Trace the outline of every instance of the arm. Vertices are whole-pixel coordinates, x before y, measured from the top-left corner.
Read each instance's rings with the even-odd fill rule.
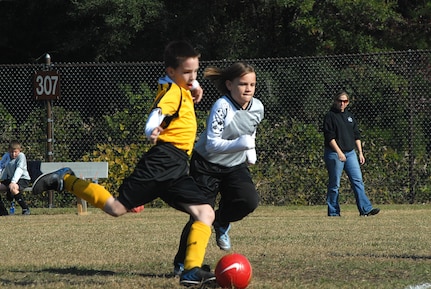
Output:
[[[0,161],[0,171],[4,169],[6,165],[10,160],[10,158],[9,153],[5,153],[2,157]]]
[[[0,161],[0,180],[2,180],[6,178],[6,177],[2,175],[5,173],[4,170],[7,164],[10,160],[10,156],[9,153],[5,153],[2,157]]]
[[[17,158],[16,163],[16,168],[12,177],[11,182],[9,185],[10,190],[14,195],[19,193],[19,185],[17,184],[20,178],[22,177],[24,170],[27,170],[27,163],[25,155],[22,153],[20,153]]]
[[[359,162],[362,166],[365,162],[365,158],[363,154],[362,146],[361,141],[362,140],[358,139],[355,141],[359,156]]]
[[[251,149],[246,151],[247,162],[252,165],[254,165],[255,164],[257,160],[256,149]]]
[[[243,151],[255,148],[255,141],[252,135],[242,135],[237,138],[233,139],[225,139],[222,137],[224,129],[226,125],[226,119],[228,115],[229,111],[229,105],[223,99],[219,99],[213,106],[211,110],[210,115],[208,119],[207,130],[207,134],[206,151],[213,153],[219,153],[223,154],[232,153]]]
[[[338,145],[335,139],[332,139],[329,143],[329,145],[337,154],[340,161],[344,162],[346,161],[346,157],[345,155]]]
[[[165,117],[166,116],[161,113],[161,108],[157,108],[153,110],[150,112],[145,128],[145,133],[147,137],[153,144],[156,143],[157,139],[159,135],[163,130],[163,129],[160,125]]]
[[[203,90],[198,81],[196,80],[194,80],[193,83],[191,90],[191,92],[193,100],[194,103],[197,104],[202,100],[203,94]]]
[[[337,137],[335,120],[334,120],[332,115],[333,114],[329,113],[325,115],[325,116],[323,124],[323,130],[324,134],[325,142],[330,148],[336,152],[340,161],[345,162],[346,160],[345,154],[343,152],[337,143],[336,138]]]
[[[244,135],[232,140],[227,140],[220,138],[208,138],[206,148],[209,152],[216,153],[233,153],[256,148],[255,147],[255,141],[253,137],[249,135]]]
[[[256,150],[255,148],[246,151],[247,162],[250,164],[255,164],[257,160]],[[254,99],[253,101],[253,105],[257,105],[256,106],[261,109],[256,110],[260,113],[259,114],[258,123],[260,123],[264,117],[264,109],[263,105],[258,99]],[[257,130],[257,125],[256,128],[253,133],[253,135],[252,135],[254,139],[256,138]]]
[[[353,115],[352,117],[354,121],[353,131],[355,140],[355,144],[358,152],[359,160],[359,162],[362,166],[365,162],[365,159],[363,153],[361,139],[360,141],[361,136],[356,120]]]
[[[247,162],[250,164],[254,165],[256,163],[257,159],[256,149],[254,148],[246,151]],[[256,134],[256,130],[255,130],[252,136],[255,140]]]

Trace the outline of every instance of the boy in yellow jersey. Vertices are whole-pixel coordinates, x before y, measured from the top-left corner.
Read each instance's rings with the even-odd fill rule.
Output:
[[[194,221],[188,237],[188,243],[185,261],[185,270],[180,277],[180,284],[185,286],[208,285],[215,284],[215,275],[201,268],[203,263],[207,245],[211,234],[211,227],[215,217],[213,209],[206,198],[189,175],[189,158],[195,141],[197,126],[194,108],[194,99],[190,91],[196,82],[200,54],[187,42],[177,41],[167,45],[164,55],[166,76],[159,80],[159,90],[146,124],[145,130],[146,136],[155,145],[143,155],[132,174],[124,180],[119,189],[119,197],[115,198],[102,186],[77,178],[69,168],[65,168],[40,176],[33,185],[33,193],[38,194],[46,190],[68,191],[113,216],[120,216],[159,197],[174,208],[189,214]]]

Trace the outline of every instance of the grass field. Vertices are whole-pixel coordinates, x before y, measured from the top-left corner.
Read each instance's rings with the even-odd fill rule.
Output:
[[[431,205],[412,205],[380,206],[382,213],[373,217],[359,217],[355,206],[343,205],[341,218],[326,218],[326,206],[302,207],[259,207],[257,211],[242,221],[233,224],[231,235],[234,251],[247,255],[253,267],[253,278],[249,288],[392,288],[396,289],[415,288],[429,288],[425,285],[431,282]],[[17,215],[0,218],[1,247],[0,252],[0,288],[180,288],[178,279],[171,275],[173,259],[182,227],[187,219],[186,215],[172,209],[146,209],[142,213],[113,218],[96,209],[90,209],[90,214],[83,216],[76,215],[75,210],[53,209],[33,209],[30,216]],[[206,263],[214,268],[217,261],[225,253],[217,248],[213,235],[207,250]]]

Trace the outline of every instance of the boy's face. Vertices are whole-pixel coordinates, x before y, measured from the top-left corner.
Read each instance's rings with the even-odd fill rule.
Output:
[[[196,58],[188,58],[183,61],[177,68],[168,67],[166,70],[169,77],[179,86],[185,89],[190,90],[192,86],[192,82],[197,78],[197,72],[199,68],[199,60],[196,56]]]
[[[9,150],[10,158],[13,159],[17,158],[17,157],[21,151],[20,149],[11,149]]]

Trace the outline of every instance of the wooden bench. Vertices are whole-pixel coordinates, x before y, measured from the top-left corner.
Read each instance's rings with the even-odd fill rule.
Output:
[[[99,179],[108,178],[108,162],[36,162],[38,163],[29,161],[28,164],[30,176],[34,180],[42,173],[46,173],[57,170],[66,167],[70,167],[77,177],[84,179],[92,180],[93,182],[97,183]],[[78,214],[83,215],[87,213],[87,202],[77,197],[78,201],[77,204]],[[25,189],[25,191],[30,191],[33,189],[30,187]],[[39,173],[37,168],[34,168],[35,165],[40,166]],[[37,175],[31,175],[33,174],[39,174]]]

